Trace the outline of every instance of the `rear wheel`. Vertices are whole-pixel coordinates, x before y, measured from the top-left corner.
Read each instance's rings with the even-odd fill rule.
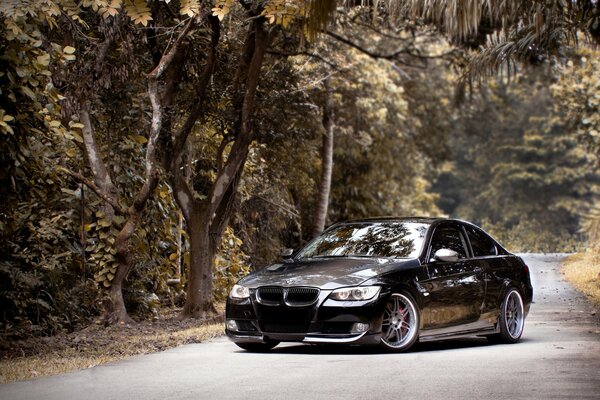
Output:
[[[275,341],[266,341],[268,342],[260,343],[235,343],[237,346],[247,351],[252,352],[265,352],[270,350],[279,344],[281,342]]]
[[[494,342],[513,343],[518,342],[523,332],[524,322],[524,309],[522,297],[518,290],[512,287],[506,294],[501,306],[499,321],[500,333],[489,337],[490,340]]]
[[[417,341],[420,319],[418,308],[415,301],[411,295],[403,292],[404,293],[395,293],[391,295],[385,307],[382,326],[382,333],[381,344],[386,350],[398,352],[404,351],[408,349]]]

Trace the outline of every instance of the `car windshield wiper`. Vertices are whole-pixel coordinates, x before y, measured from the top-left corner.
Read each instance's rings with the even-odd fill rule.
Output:
[[[360,258],[377,258],[377,256],[368,255],[360,254],[334,254],[330,255],[316,255],[308,258],[353,258],[351,257]]]
[[[348,257],[348,255],[342,254],[333,254],[329,255],[317,255],[309,257],[307,258],[341,258]]]

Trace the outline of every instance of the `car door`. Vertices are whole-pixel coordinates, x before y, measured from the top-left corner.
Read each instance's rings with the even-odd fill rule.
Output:
[[[498,248],[493,240],[484,232],[476,227],[467,225],[465,228],[471,247],[473,254],[473,258],[471,262],[482,269],[485,285],[485,297],[482,309],[482,318],[494,322],[497,320],[497,311],[503,298],[504,288],[504,278],[507,264],[507,260],[499,254]]]
[[[426,266],[429,277],[425,282],[420,282],[426,290],[424,294],[424,329],[436,329],[456,326],[457,330],[461,330],[458,326],[476,323],[479,319],[485,294],[485,285],[481,268],[477,265],[470,262],[472,257],[464,229],[458,224],[446,224],[436,227],[431,238]],[[449,262],[434,259],[434,253],[440,249],[449,249],[458,252],[458,260]]]

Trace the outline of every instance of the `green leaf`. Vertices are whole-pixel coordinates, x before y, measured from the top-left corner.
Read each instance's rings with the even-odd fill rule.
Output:
[[[131,135],[130,137],[135,141],[140,144],[144,144],[148,142],[148,140],[146,137],[139,135]]]

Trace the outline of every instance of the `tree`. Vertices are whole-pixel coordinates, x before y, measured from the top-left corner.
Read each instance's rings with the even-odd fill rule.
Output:
[[[72,329],[95,313],[95,288],[85,275],[81,261],[80,220],[83,202],[70,193],[68,180],[57,171],[70,147],[71,142],[80,138],[78,125],[63,123],[61,113],[63,96],[52,80],[53,73],[75,60],[74,48],[50,41],[47,33],[57,26],[60,11],[53,2],[36,2],[4,1],[0,4],[0,140],[0,239],[0,306],[3,311],[0,326],[10,336],[23,336],[35,334],[50,334],[64,328]]]
[[[266,52],[278,31],[297,21],[307,27],[309,33],[317,31],[326,21],[335,2],[244,2],[239,12],[233,7],[233,1],[223,1],[217,3],[208,19],[211,33],[211,39],[207,60],[197,84],[194,97],[195,104],[177,133],[173,123],[167,136],[171,138],[166,166],[176,199],[183,213],[189,233],[191,252],[186,302],[183,312],[185,316],[203,317],[212,313],[212,274],[214,257],[224,230],[228,223],[232,210],[231,206],[236,196],[241,176],[255,132],[254,128],[258,85]],[[221,142],[218,148],[214,165],[214,179],[207,179],[200,193],[193,188],[182,174],[181,162],[185,144],[198,118],[204,114],[205,102],[209,95],[215,96],[228,105],[230,117],[223,120],[225,129],[220,130]],[[214,68],[217,57],[217,48],[221,43],[221,22],[226,14],[235,18],[240,17],[250,21],[247,27],[229,30],[228,34],[243,43],[236,60],[238,67],[233,75],[222,77]],[[229,80],[229,92],[216,93],[208,87],[213,76]],[[269,21],[280,26],[273,28],[268,25]]]
[[[334,139],[335,119],[334,112],[333,89],[330,85],[328,77],[323,82],[325,98],[322,108],[322,123],[324,131],[322,136],[321,159],[321,176],[318,185],[316,203],[312,233],[313,238],[317,236],[324,230],[326,223],[333,167]]]
[[[580,243],[579,222],[582,210],[589,209],[595,192],[594,185],[597,179],[591,168],[590,158],[571,130],[563,121],[562,114],[553,110],[553,100],[545,83],[548,78],[540,68],[534,68],[515,78],[511,84],[499,82],[491,85],[462,110],[463,114],[455,132],[453,167],[441,175],[434,189],[442,193],[440,207],[448,214],[482,224],[511,248],[541,251],[571,251]]]
[[[600,100],[597,95],[600,90],[600,64],[597,50],[581,48],[574,59],[562,66],[558,80],[551,87],[551,91],[555,104],[555,112],[565,115],[565,127],[575,133],[575,137],[586,147],[593,159],[597,171],[600,154]],[[589,236],[590,247],[596,251],[600,250],[598,243],[600,238],[600,214],[597,200],[582,224]]]
[[[583,32],[595,42],[600,41],[600,21],[599,6],[596,1],[588,0],[579,2],[571,1],[559,2],[552,0],[543,0],[526,2],[515,0],[497,2],[481,1],[444,1],[434,2],[422,0],[412,0],[405,2],[386,1],[391,8],[396,3],[397,14],[420,18],[429,23],[433,23],[448,34],[455,42],[477,50],[467,69],[467,74],[476,77],[494,76],[503,67],[509,74],[521,62],[536,64],[549,59],[561,58],[570,47],[578,43],[578,33]]]
[[[73,64],[69,70],[55,76],[55,81],[62,83],[66,97],[65,119],[75,121],[76,126],[81,127],[82,147],[91,179],[67,165],[63,169],[67,174],[83,183],[103,200],[94,222],[86,226],[101,239],[88,248],[94,261],[98,263],[96,279],[105,290],[103,301],[103,319],[107,324],[130,322],[123,297],[123,284],[132,266],[134,256],[131,250],[131,240],[147,207],[148,203],[159,183],[159,136],[161,132],[161,110],[158,86],[173,60],[179,46],[191,26],[190,21],[179,33],[179,37],[168,51],[161,55],[145,79],[135,75],[147,65],[144,59],[139,59],[139,48],[130,49],[122,46],[140,34],[126,24],[114,2],[98,9],[96,3],[90,5],[101,15],[79,11],[84,25],[95,32],[101,41],[91,40],[89,36],[80,34],[77,29],[69,30],[71,43],[80,55],[79,62]],[[119,143],[124,143],[122,150],[131,152],[129,156],[139,164],[133,166],[132,171],[138,180],[135,184],[119,182],[121,172],[126,170],[123,165],[107,164],[106,159],[118,159],[117,150]],[[150,123],[145,120],[143,110],[147,106],[134,98],[143,91],[144,84],[147,88],[150,111],[152,115]],[[103,117],[102,110],[110,110],[113,118],[121,113],[120,123]],[[136,21],[136,2],[128,10],[129,16]],[[77,77],[78,85],[70,85],[69,80]],[[169,97],[171,88],[166,88],[162,94]],[[142,157],[134,157],[140,149]],[[101,135],[97,132],[100,125]]]

